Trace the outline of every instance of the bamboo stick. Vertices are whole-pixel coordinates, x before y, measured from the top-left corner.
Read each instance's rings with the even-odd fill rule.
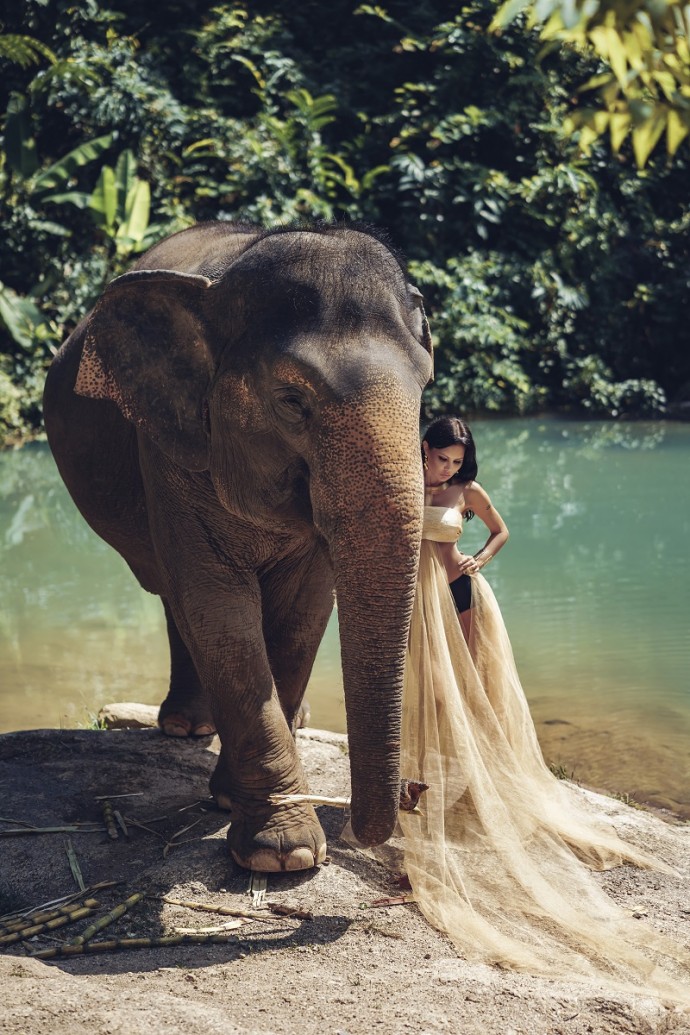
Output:
[[[151,938],[137,938],[115,939],[100,942],[74,943],[69,943],[32,953],[30,958],[37,959],[50,959],[62,956],[70,956],[85,953],[92,953],[122,950],[170,947],[188,944],[224,944],[236,941],[237,935],[233,933],[221,934],[210,934],[181,934]]]
[[[33,913],[26,917],[12,921],[0,927],[0,937],[15,931],[22,930],[28,925],[33,924],[45,923],[62,915],[70,915],[78,909],[84,907],[95,909],[100,905],[97,899],[86,899],[85,901],[70,905],[59,907],[53,910]]]
[[[83,907],[70,914],[58,916],[46,922],[31,925],[0,938],[0,945],[9,945],[49,930],[53,930],[93,914],[95,908]]]
[[[40,904],[35,906],[5,914],[0,918],[0,922],[5,923],[11,920],[27,918],[33,917],[34,914],[42,910],[47,910],[52,907],[56,907],[61,904],[73,903],[77,900],[81,899],[82,893],[77,891]],[[88,894],[118,885],[122,881],[102,881],[90,886],[86,890],[87,895]]]
[[[119,836],[113,813],[113,807],[111,802],[108,798],[103,798],[100,803],[105,827],[108,835],[112,840],[116,840]]]
[[[79,946],[89,941],[96,934],[114,922],[126,913],[135,905],[145,897],[144,892],[138,893],[132,895],[124,902],[116,907],[103,917],[98,920],[85,929],[80,936],[71,940],[70,946]]]

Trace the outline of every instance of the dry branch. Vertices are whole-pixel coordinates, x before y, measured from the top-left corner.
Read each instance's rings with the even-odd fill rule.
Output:
[[[271,912],[279,912],[272,909],[269,903],[269,909],[265,912],[253,912],[231,907],[173,899],[161,895],[157,900],[170,904],[194,910],[202,911],[219,915],[226,916],[244,918],[251,920],[262,920],[269,921],[278,919],[277,915],[272,917]]]

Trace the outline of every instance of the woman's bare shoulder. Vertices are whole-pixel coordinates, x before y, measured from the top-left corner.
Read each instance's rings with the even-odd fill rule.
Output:
[[[465,496],[477,496],[481,498],[488,498],[488,494],[482,485],[476,481],[463,482],[461,487]]]
[[[462,484],[462,495],[464,508],[476,512],[481,503],[491,508],[491,501],[487,492],[479,482],[471,481]]]

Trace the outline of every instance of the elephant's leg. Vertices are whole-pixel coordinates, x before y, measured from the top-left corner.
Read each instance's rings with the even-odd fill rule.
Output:
[[[286,720],[292,732],[306,724],[308,709],[304,696],[317,651],[333,608],[333,577],[330,562],[318,541],[311,548],[299,564],[292,563],[287,571],[282,567],[274,569],[262,578],[261,584],[263,607],[264,634],[268,656],[278,695]]]
[[[180,634],[169,606],[164,599],[164,605],[170,651],[171,672],[169,692],[159,711],[158,722],[164,734],[177,737],[200,736],[209,736],[216,732],[207,696],[202,687],[196,668],[188,650]]]
[[[171,606],[178,628],[182,629],[203,685],[208,687],[213,720],[221,741],[221,754],[211,781],[211,791],[221,807],[231,808],[232,819],[228,835],[229,849],[236,862],[249,869],[272,872],[307,869],[323,861],[326,853],[325,837],[312,805],[274,806],[269,799],[274,793],[305,793],[308,789],[304,773],[274,685],[262,633],[260,595],[257,581],[246,578],[234,585],[228,577],[217,590],[211,606],[197,605],[189,618],[171,599]]]

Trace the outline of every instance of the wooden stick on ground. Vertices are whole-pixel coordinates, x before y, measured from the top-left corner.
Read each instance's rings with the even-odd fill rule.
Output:
[[[261,920],[270,921],[279,919],[279,917],[271,915],[272,911],[269,903],[269,910],[260,912],[244,910],[238,908],[173,899],[165,896],[160,896],[157,900],[170,904],[194,910],[202,911],[219,915],[257,920]]]

